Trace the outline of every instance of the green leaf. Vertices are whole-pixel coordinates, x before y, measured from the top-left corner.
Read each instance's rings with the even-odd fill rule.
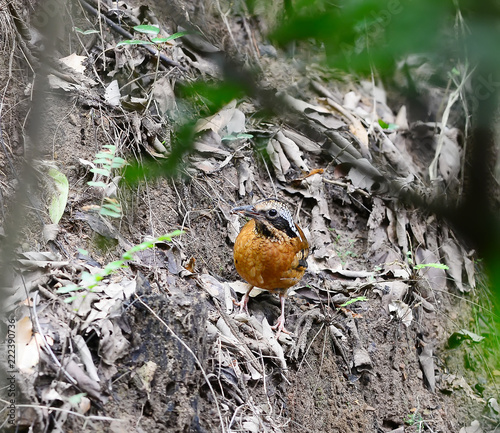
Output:
[[[122,213],[113,209],[110,209],[103,206],[105,205],[101,206],[99,213],[104,216],[107,216],[113,218],[120,218],[122,217]]]
[[[378,122],[380,126],[384,129],[388,129],[389,125],[384,121],[382,119],[378,119]]]
[[[64,286],[57,289],[56,292],[56,293],[63,294],[72,292],[80,289],[81,287],[75,284],[71,284]]]
[[[360,301],[365,301],[369,299],[365,296],[361,296],[351,299],[340,305],[341,307],[345,307],[353,303]]]
[[[65,175],[54,168],[50,168],[48,172],[49,176],[54,180],[55,190],[51,202],[49,206],[49,213],[51,220],[53,224],[58,224],[64,212],[68,197],[69,189],[69,184],[67,179]]]
[[[89,254],[87,250],[80,248],[77,249],[79,253],[85,256],[88,256]]]
[[[112,161],[111,168],[115,168],[114,169],[123,167],[127,162],[127,161],[122,158],[118,157],[114,157]]]
[[[185,231],[181,230],[176,230],[168,234],[158,237],[158,241],[171,241],[171,238],[177,236],[179,236],[185,233]]]
[[[138,40],[126,40],[118,43],[116,46],[129,45],[152,45],[153,43],[148,41]]]
[[[100,164],[104,166],[104,168],[110,168],[111,166],[111,158],[107,159],[101,158],[97,158],[96,160],[95,158],[93,162],[96,164]]]
[[[415,270],[419,270],[425,268],[429,268],[427,267],[438,269],[448,270],[449,268],[448,266],[443,264],[437,263],[426,263],[428,264],[423,264],[415,265],[414,268]]]
[[[187,32],[189,31],[183,31],[174,34],[165,38],[161,38],[157,37],[158,38],[152,38],[151,41],[155,43],[162,43],[177,39],[189,33]]]
[[[98,152],[95,156],[96,159],[102,159],[100,158],[107,160],[112,160],[114,153],[108,152]],[[95,162],[95,159],[94,160]]]
[[[127,251],[127,253],[133,254],[134,253],[145,250],[154,246],[156,240],[152,240],[154,241],[145,241],[140,244],[136,245]]]
[[[86,271],[83,271],[81,277],[81,286],[82,286],[88,289],[96,286],[98,282],[103,278],[98,274],[93,275]]]
[[[448,347],[453,349],[459,346],[463,341],[468,340],[473,341],[471,342],[477,343],[481,342],[485,337],[480,336],[468,330],[462,329],[461,331],[455,332],[449,337],[448,342]]]
[[[107,264],[104,269],[104,272],[108,275],[117,270],[121,268],[125,268],[129,267],[124,263],[124,260],[117,260]]]
[[[106,169],[102,168],[93,168],[89,170],[94,173],[103,175],[107,177],[111,176],[110,175],[110,171]]]
[[[129,261],[127,260],[131,260],[133,259],[133,255],[129,252],[131,251],[129,251],[122,253],[122,257],[123,259]]]
[[[80,394],[76,394],[68,398],[68,402],[74,407],[76,407],[80,404],[82,397],[86,396],[88,394],[86,393],[78,393]]]
[[[159,27],[154,25],[140,25],[132,27],[134,30],[140,33],[152,35],[157,35],[160,31]]]
[[[72,28],[77,32],[81,34],[86,35],[92,34],[99,33],[99,31],[94,29],[85,30],[85,31],[77,27]]]

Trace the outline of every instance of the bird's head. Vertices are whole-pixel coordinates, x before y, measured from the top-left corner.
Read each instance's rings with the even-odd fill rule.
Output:
[[[292,213],[285,203],[278,199],[274,198],[269,198],[257,202],[253,205],[236,207],[231,210],[231,213],[238,213],[256,220],[257,226],[260,225],[270,231],[277,230],[283,231],[290,237],[296,237],[300,235],[292,217]]]

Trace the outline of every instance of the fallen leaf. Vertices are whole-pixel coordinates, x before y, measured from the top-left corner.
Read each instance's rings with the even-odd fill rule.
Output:
[[[60,61],[70,68],[77,72],[81,74],[84,74],[85,70],[85,65],[84,67],[83,62],[88,58],[85,56],[80,56],[75,53],[72,53],[71,55],[60,59]]]
[[[119,85],[117,80],[113,80],[106,88],[104,97],[106,102],[111,105],[111,106],[116,107],[120,105],[120,97],[121,97],[119,89]]]
[[[53,189],[51,202],[49,206],[49,213],[51,220],[53,224],[58,224],[64,212],[67,202],[69,190],[69,184],[66,176],[55,168],[51,167],[48,171],[49,176],[52,178],[53,182],[54,189]]]

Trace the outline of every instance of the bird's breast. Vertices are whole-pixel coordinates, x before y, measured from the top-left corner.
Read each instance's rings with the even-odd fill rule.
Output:
[[[251,220],[241,230],[235,242],[234,251],[234,258],[235,266],[240,276],[250,284],[262,289],[273,291],[280,289],[286,289],[296,284],[303,276],[307,266],[308,244],[299,228],[301,236],[292,238],[280,231],[273,232],[271,236],[266,236],[256,230],[255,221]]]

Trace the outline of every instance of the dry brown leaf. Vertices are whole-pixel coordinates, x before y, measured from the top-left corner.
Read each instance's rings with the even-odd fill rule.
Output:
[[[341,105],[337,103],[331,98],[323,99],[328,105],[336,110],[346,117],[350,123],[349,128],[352,134],[356,136],[359,140],[362,145],[362,152],[364,156],[370,155],[368,150],[369,142],[368,133],[364,127],[359,119],[348,111]]]
[[[195,267],[196,259],[192,256],[184,266],[189,272],[194,273],[195,271]]]
[[[75,53],[72,53],[72,54],[66,57],[60,59],[60,61],[66,65],[68,67],[81,74],[85,73],[85,67],[82,63],[88,58],[85,56],[79,56]]]
[[[156,79],[152,92],[152,98],[156,101],[160,114],[166,114],[170,112],[174,112],[177,107],[175,95],[170,83],[171,81],[168,76],[162,76]]]
[[[407,117],[407,110],[405,105],[402,105],[396,116],[395,123],[401,130],[407,130],[409,129],[409,125]]]
[[[405,144],[405,137],[402,133],[398,132],[396,136],[397,140],[398,146],[388,138],[385,132],[377,122],[373,122],[374,129],[379,132],[380,149],[387,160],[398,174],[405,177],[409,174],[415,175],[419,171],[413,162],[411,155],[407,152]]]
[[[33,334],[32,322],[28,316],[26,316],[19,320],[16,325],[16,336],[15,340],[16,348],[16,367],[22,372],[28,374],[33,373],[33,367],[37,365],[39,361],[39,353],[44,344],[43,339],[40,334],[37,333]]]
[[[429,284],[432,289],[443,290],[446,286],[446,274],[445,270],[433,267],[425,267],[418,270],[418,275],[427,280]],[[439,263],[440,261],[439,257],[433,252],[429,250],[418,247],[415,252],[415,261],[417,265],[426,264]]]
[[[224,129],[228,135],[242,133],[246,131],[245,125],[246,123],[246,118],[244,113],[238,109],[234,109],[233,114],[230,120]]]
[[[270,160],[273,166],[275,173],[277,179],[282,182],[286,182],[286,180],[282,169],[280,160],[279,155],[275,150],[272,142],[272,138],[268,143],[266,149]]]
[[[285,174],[287,173],[291,166],[290,162],[289,161],[285,155],[282,147],[279,141],[274,139],[270,139],[270,143],[272,144],[274,150],[278,156],[282,172]]]
[[[314,154],[318,154],[322,152],[321,146],[303,135],[295,131],[285,128],[281,130],[285,136],[290,139],[294,141],[303,151]]]
[[[229,151],[224,150],[220,147],[221,145],[221,138],[217,133],[212,130],[206,130],[201,134],[197,137],[193,145],[196,152],[205,157],[208,158],[212,157],[218,159],[224,159],[230,155]]]
[[[364,190],[371,192],[377,189],[383,180],[382,174],[365,158],[361,158],[356,161],[354,166],[350,169],[347,176],[350,180],[355,188]]]
[[[419,361],[421,365],[422,370],[432,392],[436,391],[435,390],[435,382],[436,384],[435,375],[435,371],[433,354],[432,347],[427,343],[423,348],[419,356]]]
[[[238,182],[239,186],[238,191],[241,198],[245,196],[253,191],[253,184],[255,180],[253,173],[253,170],[249,162],[248,158],[245,158],[240,160],[240,161],[236,166],[238,174]]]
[[[353,366],[356,368],[357,372],[367,371],[371,370],[373,365],[370,356],[368,352],[365,348],[357,346],[353,350]]]
[[[98,352],[103,362],[109,365],[115,365],[116,360],[124,356],[127,352],[129,350],[130,344],[127,339],[123,336],[122,331],[117,323],[112,323],[108,318],[100,322],[99,330],[101,334]]]
[[[378,196],[373,198],[372,210],[367,222],[368,232],[368,243],[370,255],[382,251],[384,244],[388,241],[386,228],[384,226],[386,219],[386,207],[384,202]]]
[[[408,328],[411,324],[413,319],[413,315],[412,311],[408,305],[400,300],[393,300],[388,306],[389,312],[395,312],[398,319]]]
[[[73,337],[73,342],[78,351],[80,359],[81,359],[90,378],[98,383],[100,381],[90,350],[87,345],[84,338],[78,334]]]
[[[64,367],[68,374],[76,380],[80,389],[85,392],[92,397],[104,402],[108,399],[101,395],[99,383],[91,379],[85,372],[75,361],[76,360],[66,358],[63,362]]]
[[[464,286],[462,279],[462,272],[464,264],[464,254],[461,249],[452,239],[448,238],[441,246],[441,250],[443,251],[445,262],[449,268],[447,272],[454,281],[458,289],[463,293],[469,291],[470,289]]]
[[[459,132],[457,129],[449,130],[447,129],[443,138],[443,142],[438,161],[439,173],[448,184],[454,185],[458,184],[461,165],[461,151],[457,140]]]
[[[276,139],[278,140],[287,156],[294,164],[302,170],[307,171],[308,169],[307,165],[302,157],[302,153],[300,149],[296,143],[292,140],[288,138],[280,131],[276,135]]]
[[[420,213],[415,211],[413,211],[408,213],[409,220],[409,224],[411,231],[413,235],[417,241],[417,247],[426,247],[425,235],[427,231],[427,225]]]
[[[219,111],[215,114],[209,117],[198,120],[194,128],[194,132],[196,133],[208,130],[211,130],[218,134],[229,122],[233,116],[236,105],[236,100],[233,100]]]
[[[120,105],[120,99],[121,95],[120,94],[119,85],[117,80],[113,80],[106,88],[104,97],[106,102],[110,105],[114,107],[116,107]]]
[[[477,420],[473,420],[470,425],[471,426],[465,426],[460,429],[459,433],[484,433],[484,431],[481,427],[481,423]]]
[[[471,260],[468,256],[464,256],[464,264],[468,279],[468,283],[471,288],[475,289],[476,285],[475,276],[475,264],[473,260]]]

